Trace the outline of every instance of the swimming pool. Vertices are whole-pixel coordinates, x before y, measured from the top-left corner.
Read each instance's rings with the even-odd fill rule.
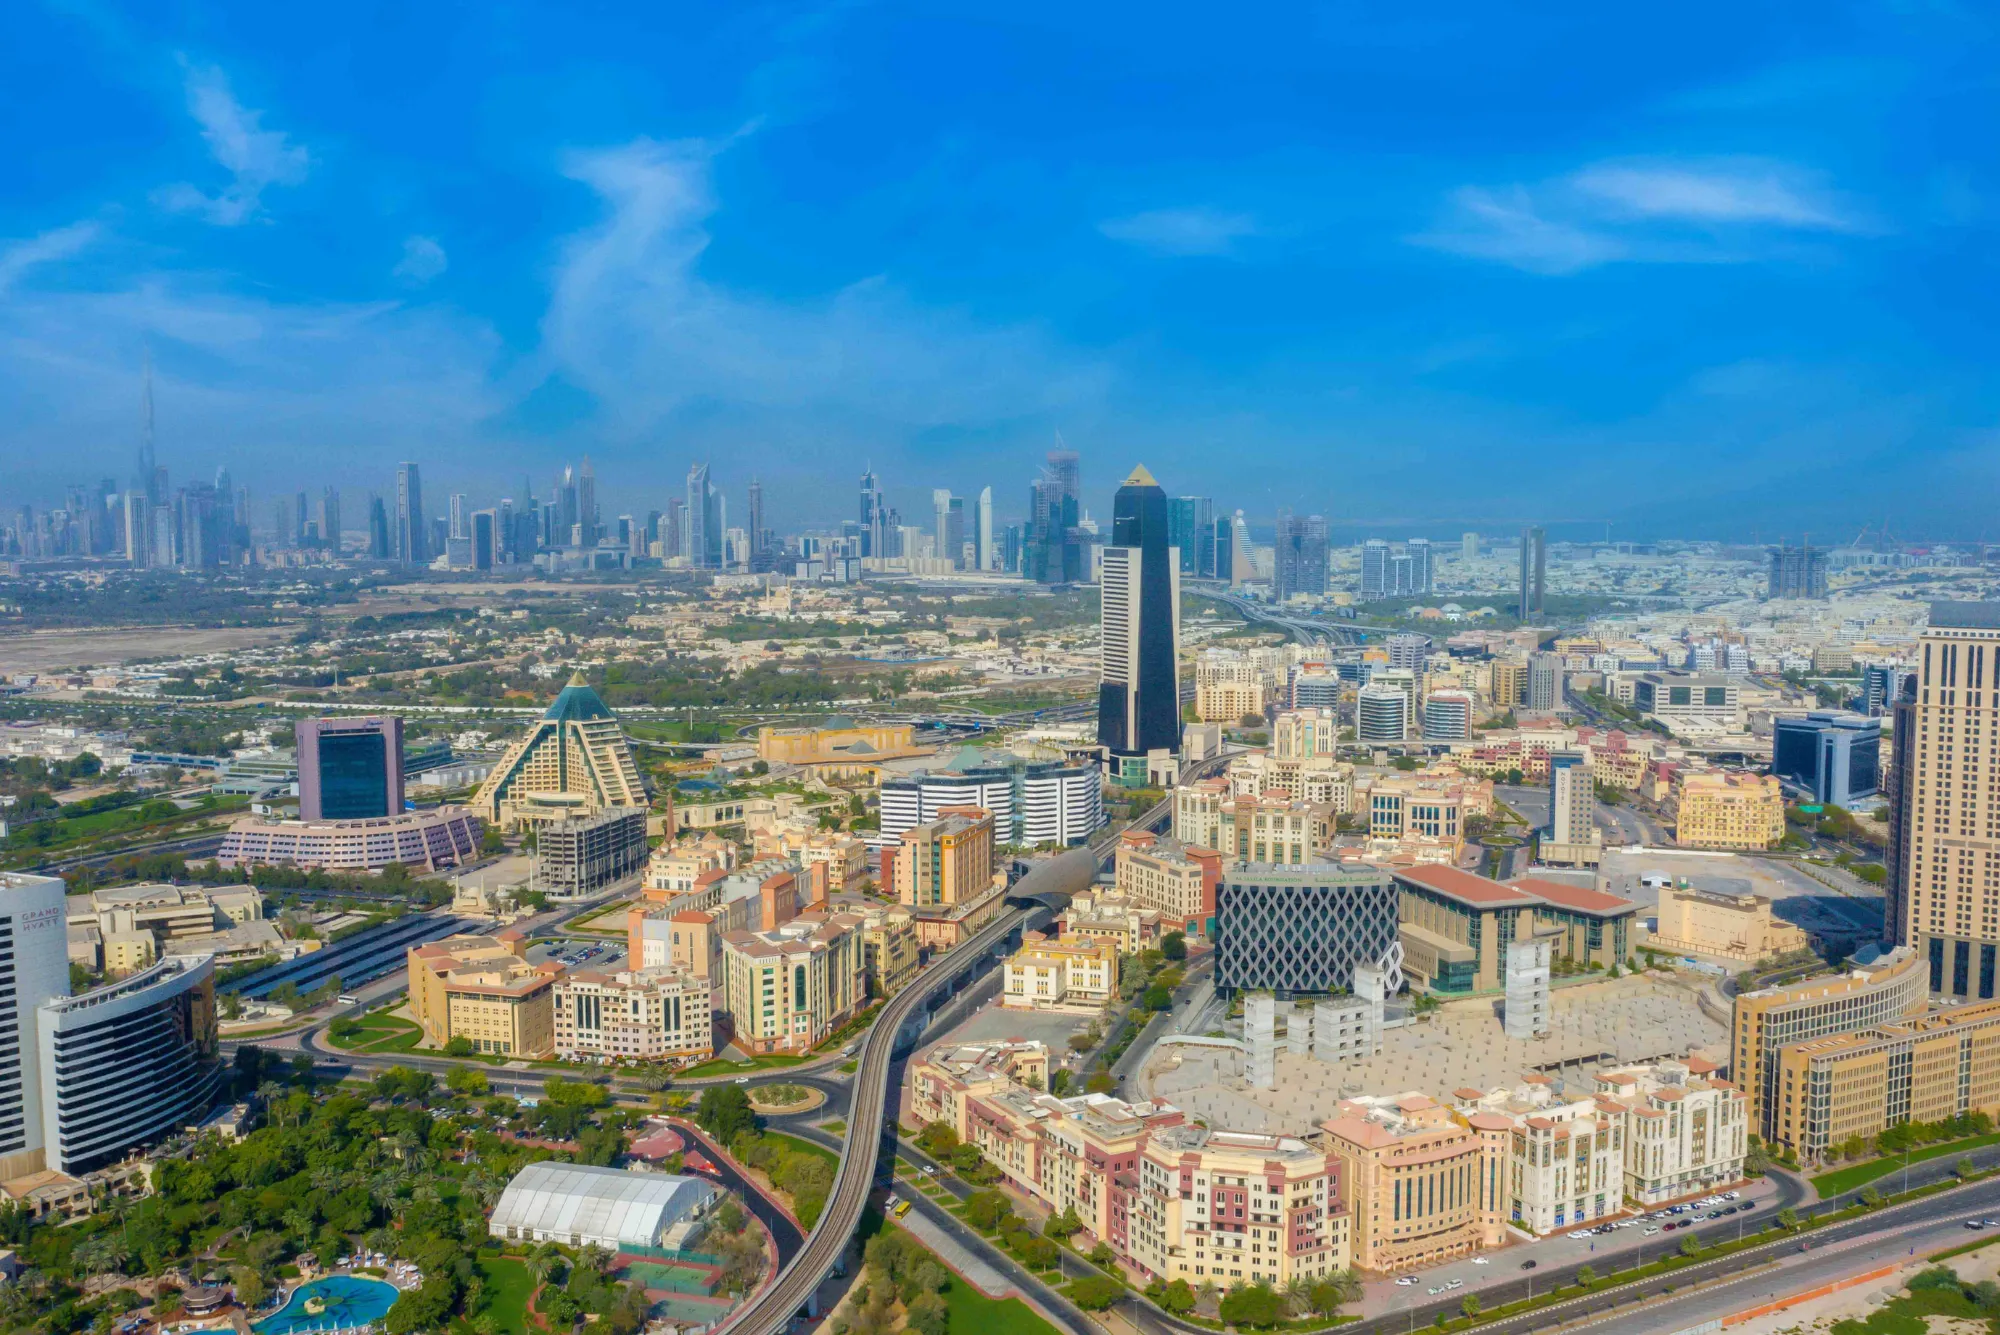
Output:
[[[253,1324],[255,1335],[293,1335],[298,1332],[350,1329],[380,1322],[395,1302],[400,1292],[388,1282],[363,1276],[331,1275],[298,1286],[280,1312]]]

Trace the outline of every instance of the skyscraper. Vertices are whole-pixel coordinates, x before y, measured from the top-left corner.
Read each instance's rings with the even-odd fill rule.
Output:
[[[1808,542],[1794,548],[1782,544],[1768,553],[1767,599],[1823,599],[1827,597],[1827,555],[1810,547]]]
[[[1115,495],[1111,541],[1104,549],[1101,600],[1101,676],[1098,713],[1098,742],[1107,748],[1113,781],[1142,786],[1147,780],[1147,758],[1150,751],[1179,752],[1178,658],[1180,570],[1168,537],[1167,496],[1143,466],[1137,466]]]
[[[391,530],[383,500],[378,494],[370,493],[368,504],[369,557],[377,559],[387,559],[392,553]]]
[[[964,552],[966,541],[966,525],[965,502],[963,497],[951,496],[946,507],[946,530],[943,543],[945,550],[942,554],[959,569],[965,569]]]
[[[1978,740],[2000,728],[2000,602],[1932,602],[1928,624],[1919,641],[1914,699],[1896,710],[1889,869],[1893,875],[1889,906],[1900,914],[1890,929],[1928,961],[1932,993],[1992,999],[1996,994],[1996,954],[2000,954],[2000,910],[1994,903],[1995,866],[2000,857],[2000,752]]]
[[[448,497],[449,537],[453,539],[461,539],[469,536],[468,518],[470,511],[468,495],[461,493],[453,493]]]
[[[408,564],[422,564],[428,560],[428,527],[423,508],[419,466],[413,462],[404,462],[398,466],[396,478],[396,521],[393,556],[397,559]]]
[[[877,475],[870,469],[861,476],[858,517],[860,530],[861,556],[882,557],[889,555],[886,549],[887,518],[883,495]]]
[[[1364,544],[1361,556],[1360,597],[1365,600],[1382,599],[1392,593],[1392,579],[1389,544],[1383,539],[1368,539]]]
[[[1025,562],[1029,578],[1048,584],[1084,582],[1088,577],[1084,539],[1078,527],[1081,521],[1080,456],[1074,451],[1059,448],[1048,452],[1042,474],[1032,486]]]
[[[1546,530],[1538,525],[1522,529],[1520,552],[1520,587],[1518,619],[1525,624],[1543,616],[1545,602],[1546,552]]]
[[[1461,548],[1460,555],[1462,560],[1470,561],[1478,558],[1481,542],[1480,534],[1474,532],[1467,532],[1461,535]]]
[[[338,555],[340,551],[341,517],[339,489],[329,486],[323,489],[320,498],[317,518],[320,544],[329,554]]]
[[[686,485],[686,521],[684,527],[684,553],[690,566],[706,569],[719,568],[721,564],[722,527],[718,511],[716,490],[711,482],[709,464],[699,463],[690,467]]]
[[[1275,559],[1275,593],[1280,602],[1299,594],[1317,597],[1325,595],[1327,580],[1327,530],[1325,521],[1320,515],[1297,516],[1286,511],[1279,515]]]
[[[1214,547],[1214,503],[1210,497],[1184,496],[1171,499],[1169,510],[1169,542],[1179,550],[1179,565],[1183,575],[1198,578],[1216,578]]]
[[[380,818],[401,813],[404,806],[402,720],[392,716],[302,720],[294,725],[299,778],[300,820],[308,821]]]
[[[1433,555],[1431,541],[1426,538],[1411,538],[1406,545],[1411,562],[1411,585],[1409,592],[1414,595],[1430,595],[1434,590]]]
[[[753,478],[748,487],[747,568],[752,571],[760,571],[767,568],[764,560],[767,536],[764,525],[764,513],[763,490],[760,481]]]
[[[932,498],[934,517],[933,532],[936,556],[940,559],[950,561],[956,566],[958,559],[958,547],[951,540],[951,515],[954,499],[949,489],[933,489]]]
[[[577,524],[582,528],[577,541],[580,546],[591,547],[597,544],[602,533],[595,490],[595,475],[589,456],[585,454],[576,481]]]
[[[988,486],[982,489],[977,500],[974,530],[975,558],[975,569],[982,572],[992,571],[998,568],[994,539],[992,487]]]

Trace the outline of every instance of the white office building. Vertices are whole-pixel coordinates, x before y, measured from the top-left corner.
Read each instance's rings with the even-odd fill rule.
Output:
[[[46,1166],[41,1066],[35,1034],[36,1015],[43,1003],[69,996],[65,884],[60,878],[0,872],[0,1181],[42,1171]]]
[[[1356,738],[1358,742],[1396,744],[1404,741],[1408,735],[1411,711],[1409,694],[1396,684],[1370,685],[1361,687],[1357,696]]]

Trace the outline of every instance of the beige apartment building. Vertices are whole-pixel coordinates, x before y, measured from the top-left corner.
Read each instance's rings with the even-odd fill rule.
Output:
[[[1182,845],[1220,850],[1223,846],[1223,828],[1230,818],[1225,809],[1233,795],[1230,780],[1217,778],[1177,786],[1173,791],[1174,807],[1173,838]]]
[[[1262,716],[1267,702],[1265,673],[1249,655],[1223,650],[1209,650],[1202,653],[1195,665],[1196,707],[1199,720],[1205,723],[1234,723],[1247,716]]]
[[[1777,1140],[1777,1113],[1780,1108],[1779,1051],[1812,1040],[1864,1031],[1923,1015],[1929,1002],[1928,973],[1923,956],[1906,946],[1860,958],[1846,972],[1830,977],[1818,977],[1737,995],[1733,1007],[1731,1073],[1748,1100],[1753,1130],[1767,1141]]]
[[[1464,850],[1466,819],[1475,816],[1490,816],[1494,806],[1492,780],[1458,775],[1397,774],[1372,776],[1355,784],[1355,808],[1367,819],[1370,850],[1375,856],[1456,865]]]
[[[1136,1187],[1119,1185],[1125,1215],[1122,1247],[1113,1221],[1113,1247],[1151,1277],[1225,1289],[1262,1283],[1280,1291],[1295,1280],[1311,1282],[1346,1269],[1349,1261],[1349,1222],[1337,1158],[1324,1149],[1292,1136],[1237,1132],[1183,1124],[1152,1129],[1139,1156]]]
[[[1206,937],[1212,933],[1216,888],[1221,878],[1222,856],[1216,851],[1161,838],[1147,831],[1127,831],[1122,835],[1114,853],[1114,887],[1117,893],[1159,914],[1162,927]]]
[[[1490,1127],[1494,1117],[1505,1119],[1507,1154],[1502,1170],[1507,1220],[1539,1236],[1621,1213],[1625,1191],[1627,1108],[1607,1097],[1559,1100],[1548,1077],[1532,1076],[1513,1089],[1462,1089],[1455,1092],[1452,1104],[1469,1126]]]
[[[1237,797],[1231,800],[1230,821],[1223,826],[1221,854],[1230,861],[1289,866],[1318,861],[1333,843],[1338,814],[1329,806],[1274,795],[1269,797]]]
[[[1005,962],[1002,1006],[1006,1008],[1044,1010],[1089,1014],[1099,1011],[1117,994],[1121,962],[1115,946],[1104,940],[1067,936],[1052,940],[1031,940]]]
[[[526,938],[511,929],[496,936],[461,935],[407,949],[407,984],[411,1014],[431,1045],[442,1047],[459,1038],[467,1039],[479,1053],[544,1059],[554,1052],[553,992],[564,971],[559,964],[534,965],[525,960]]]
[[[991,888],[994,870],[994,826],[991,814],[978,808],[947,808],[940,811],[939,819],[906,830],[893,856],[893,882],[899,903],[918,909],[949,907],[975,900]]]
[[[1657,928],[1649,944],[1659,949],[1747,963],[1777,957],[1809,946],[1809,938],[1802,929],[1776,918],[1769,896],[1705,891],[1684,885],[1665,885],[1658,890]]]
[[[1819,1038],[1781,1048],[1778,1053],[1772,1139],[1812,1162],[1851,1138],[1871,1139],[1888,1127],[1907,1122],[1940,1122],[1970,1111],[2000,1115],[2000,1001],[1931,1012],[1858,1032]]]
[[[1394,1096],[1367,1096],[1339,1101],[1334,1118],[1322,1123],[1318,1144],[1335,1160],[1349,1205],[1352,1265],[1369,1272],[1393,1273],[1467,1256],[1503,1242],[1507,1199],[1502,1170],[1512,1122],[1499,1114],[1481,1113],[1463,1116],[1418,1092]]]
[[[1732,771],[1704,771],[1685,774],[1680,780],[1677,801],[1676,842],[1680,847],[1748,851],[1766,850],[1781,841],[1785,833],[1784,801],[1779,781],[1772,775]]]
[[[721,941],[725,1001],[737,1044],[756,1054],[805,1052],[822,1041],[860,1010],[868,995],[863,921],[853,914],[804,914],[771,931],[725,933]]]
[[[1355,796],[1354,766],[1323,755],[1283,758],[1261,751],[1233,759],[1226,774],[1231,796],[1294,798],[1331,807],[1337,815],[1352,812]]]
[[[920,967],[920,946],[913,912],[901,906],[873,907],[862,915],[862,938],[871,997],[883,998],[891,997],[914,979]]]
[[[1120,954],[1134,954],[1157,945],[1164,934],[1165,915],[1142,899],[1115,889],[1108,890],[1087,890],[1073,896],[1062,920],[1064,933],[1086,939],[1106,941]]]
[[[1331,759],[1335,755],[1339,741],[1340,727],[1336,711],[1329,707],[1289,709],[1277,713],[1273,723],[1270,756],[1276,760],[1295,761],[1319,758]]]
[[[1613,1068],[1599,1072],[1595,1084],[1601,1097],[1624,1106],[1628,1113],[1625,1193],[1638,1203],[1650,1207],[1741,1182],[1751,1126],[1749,1101],[1737,1086],[1716,1077],[1714,1064],[1695,1058]]]
[[[663,843],[650,854],[643,881],[643,896],[649,903],[663,903],[671,896],[689,893],[701,877],[708,873],[733,871],[737,864],[737,846],[732,842],[710,832]]]
[[[587,971],[566,974],[557,981],[553,992],[555,1048],[558,1056],[568,1060],[635,1061],[706,1059],[715,1055],[708,982],[681,968],[657,968],[619,972]]]

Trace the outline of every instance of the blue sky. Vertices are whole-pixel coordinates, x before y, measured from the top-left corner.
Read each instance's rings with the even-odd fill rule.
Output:
[[[0,47],[0,500],[50,502],[64,484],[131,471],[143,348],[156,362],[160,457],[183,479],[225,465],[262,496],[300,486],[385,487],[396,459],[421,460],[429,490],[491,498],[588,451],[610,503],[642,510],[668,497],[696,458],[732,490],[761,474],[779,526],[845,517],[859,466],[872,462],[910,514],[935,486],[994,490],[1009,514],[1057,432],[1082,453],[1097,503],[1137,459],[1168,486],[1266,516],[1287,504],[1352,528],[1612,522],[1623,535],[1833,533],[1888,518],[1900,532],[2000,539],[1990,504],[2000,477],[1995,10],[1974,4],[1583,6],[1217,6],[227,5],[16,4]]]

